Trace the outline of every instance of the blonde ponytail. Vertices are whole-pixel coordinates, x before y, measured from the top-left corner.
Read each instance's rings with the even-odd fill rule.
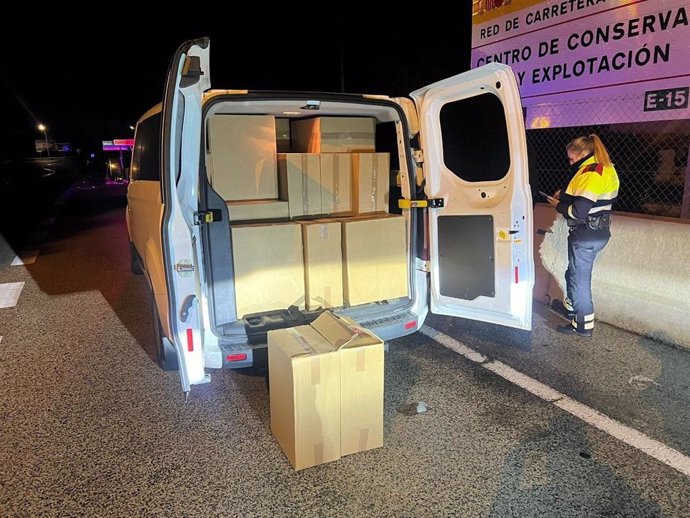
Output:
[[[611,166],[613,165],[607,150],[599,137],[595,134],[591,134],[588,136],[584,136],[573,139],[566,147],[566,151],[578,154],[585,152],[587,154],[593,154],[596,162],[605,166]]]
[[[590,134],[588,138],[592,141],[593,146],[593,150],[595,157],[595,161],[598,163],[608,167],[613,166],[608,152],[606,148],[600,138],[595,134]]]

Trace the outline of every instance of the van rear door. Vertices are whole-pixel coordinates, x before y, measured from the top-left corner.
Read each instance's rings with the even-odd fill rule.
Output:
[[[501,64],[491,64],[422,88],[411,94],[418,108],[427,197],[431,200],[429,212],[431,295],[431,309],[434,313],[461,317],[524,329],[531,329],[534,270],[532,246],[532,207],[523,116],[517,85],[511,68]]]
[[[203,265],[199,248],[200,244],[198,233],[198,206],[200,151],[202,120],[202,94],[210,87],[209,64],[209,38],[184,42],[174,55],[168,73],[163,104],[161,159],[162,176],[161,181],[164,210],[162,224],[162,246],[169,305],[169,314],[171,337],[178,355],[182,388],[188,394],[192,385],[206,382],[210,378],[205,374],[202,347],[199,281],[200,269]]]

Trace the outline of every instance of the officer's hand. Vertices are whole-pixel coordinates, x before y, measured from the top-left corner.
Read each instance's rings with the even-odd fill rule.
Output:
[[[559,201],[557,198],[553,197],[547,197],[547,201],[553,206],[557,206],[559,202]]]
[[[560,199],[560,195],[561,191],[560,189],[558,190],[553,194],[553,198]]]

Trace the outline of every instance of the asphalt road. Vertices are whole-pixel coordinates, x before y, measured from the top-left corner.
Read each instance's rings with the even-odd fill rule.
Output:
[[[690,452],[690,354],[601,324],[592,341],[560,336],[551,329],[560,319],[543,308],[535,308],[534,331],[527,333],[458,319],[430,316],[425,331],[390,343],[385,372],[385,447],[295,473],[270,433],[265,378],[253,372],[213,371],[211,384],[193,388],[190,403],[184,404],[177,373],[162,371],[155,365],[148,291],[144,278],[130,275],[123,207],[101,211],[93,201],[90,214],[68,209],[26,248],[39,251],[33,264],[10,266],[17,252],[0,240],[0,284],[24,282],[15,307],[0,308],[0,516],[493,516],[520,516],[690,516],[690,477],[491,371],[486,365],[500,362],[674,450],[684,459]],[[483,354],[485,359],[477,363],[439,343],[449,340]],[[423,415],[405,415],[405,407],[423,399],[431,409]],[[441,331],[444,340],[429,338]]]

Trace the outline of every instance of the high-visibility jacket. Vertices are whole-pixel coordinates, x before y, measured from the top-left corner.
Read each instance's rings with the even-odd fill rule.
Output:
[[[567,185],[565,191],[561,191],[560,200],[556,209],[567,219],[585,221],[588,215],[597,215],[610,213],[613,205],[617,199],[619,188],[619,179],[614,166],[605,166],[596,162],[594,156],[590,155],[574,165],[579,166]]]

